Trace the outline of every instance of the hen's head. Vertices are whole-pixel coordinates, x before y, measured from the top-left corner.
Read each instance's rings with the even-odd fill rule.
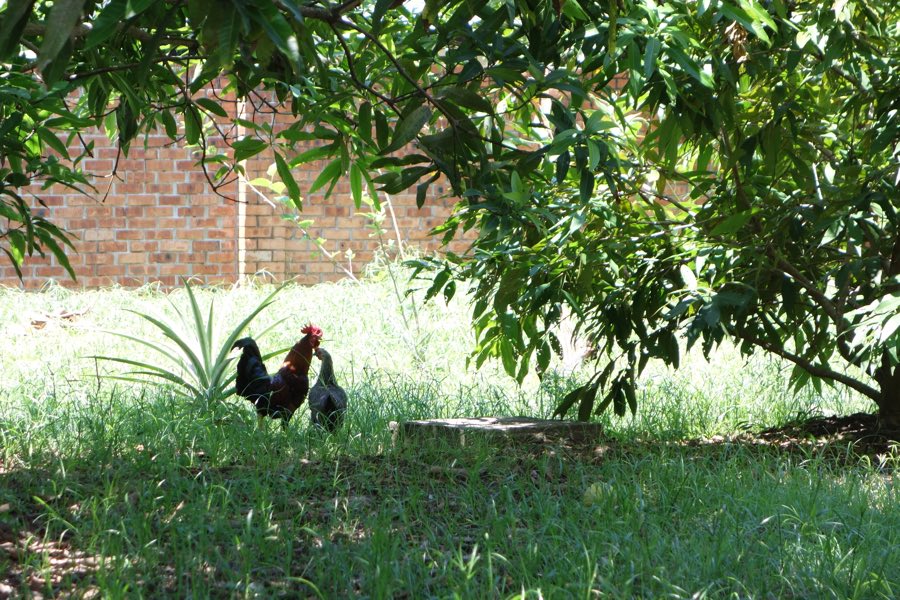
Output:
[[[323,336],[323,332],[322,329],[310,323],[301,329],[301,331],[310,342],[310,344],[314,349],[318,347]]]

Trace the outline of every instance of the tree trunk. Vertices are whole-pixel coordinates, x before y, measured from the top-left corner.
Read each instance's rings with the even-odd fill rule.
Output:
[[[875,371],[874,376],[880,387],[881,397],[877,402],[879,409],[879,417],[883,425],[893,428],[900,428],[900,365],[892,368],[885,352],[882,358],[882,365]]]
[[[880,388],[881,398],[878,402],[880,419],[883,424],[890,427],[900,429],[900,364],[892,368],[887,351],[883,351],[881,365],[874,371],[874,377]],[[890,261],[887,271],[887,275],[894,280],[900,275],[900,231],[895,236],[891,252]],[[887,289],[891,292],[895,292],[897,288],[897,283]]]

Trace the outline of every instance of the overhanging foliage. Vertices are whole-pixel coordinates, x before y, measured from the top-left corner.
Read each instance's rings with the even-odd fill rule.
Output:
[[[478,232],[469,254],[419,266],[438,269],[429,292],[453,296],[457,277],[478,281],[474,318],[480,338],[475,361],[498,355],[509,373],[521,378],[533,364],[543,370],[559,345],[552,331],[563,314],[570,311],[600,358],[596,375],[559,406],[584,418],[611,405],[618,414],[636,408],[635,380],[651,357],[678,366],[681,334],[708,353],[725,338],[734,339],[746,353],[760,348],[795,363],[794,385],[840,382],[875,400],[887,419],[900,422],[898,176],[898,11],[893,2],[746,0],[475,1],[427,2],[417,8],[395,0],[324,5],[285,0],[190,0],[183,2],[59,0],[55,2],[9,1],[0,28],[3,126],[5,249],[15,263],[44,246],[61,256],[57,232],[32,216],[15,194],[28,180],[84,184],[76,164],[91,148],[73,151],[80,128],[102,124],[126,149],[141,133],[157,128],[202,150],[211,181],[218,184],[241,173],[240,162],[274,146],[275,167],[290,201],[301,207],[302,193],[290,171],[306,161],[327,160],[312,189],[331,192],[340,177],[349,177],[353,199],[416,187],[420,205],[435,179],[444,176],[461,203],[440,233],[451,239],[461,228]],[[197,93],[223,75],[227,94],[275,110],[272,95],[295,117],[284,129],[247,121],[224,123],[221,105]],[[227,148],[211,152],[206,140],[212,132],[225,139]],[[298,154],[295,145],[312,138],[321,145]],[[50,132],[72,130],[64,148]],[[58,162],[49,150],[74,160]]]

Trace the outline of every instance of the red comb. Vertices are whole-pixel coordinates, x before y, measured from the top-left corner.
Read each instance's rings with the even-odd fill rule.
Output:
[[[310,323],[301,329],[301,333],[310,335],[319,338],[323,337],[323,333],[322,329]]]

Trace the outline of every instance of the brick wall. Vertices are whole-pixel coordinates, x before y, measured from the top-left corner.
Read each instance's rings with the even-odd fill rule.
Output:
[[[284,207],[269,202],[240,181],[213,191],[189,150],[174,145],[163,134],[135,140],[127,158],[122,156],[112,177],[118,149],[99,131],[83,137],[96,144],[93,157],[84,161],[82,166],[97,190],[86,196],[70,189],[24,190],[26,196],[39,196],[47,207],[32,203],[35,211],[76,236],[69,258],[78,278],[74,283],[54,258],[26,257],[21,283],[9,261],[0,260],[0,284],[38,289],[52,279],[69,287],[138,286],[158,282],[165,286],[178,285],[181,277],[197,277],[208,283],[234,282],[243,277],[265,272],[278,280],[294,279],[307,284],[346,277],[345,268],[358,276],[382,243],[371,235],[368,218],[357,214],[346,180],[341,182],[327,201],[321,193],[306,197],[302,217],[313,221],[306,231],[283,219]],[[390,199],[402,242],[427,251],[435,250],[438,242],[427,234],[430,229],[444,221],[454,200],[442,198],[440,185],[433,186],[427,205],[417,210],[414,194],[399,194]],[[293,173],[303,193],[308,190],[323,164],[311,164]],[[270,155],[261,155],[247,162],[248,179],[264,175],[272,161]],[[397,239],[390,218],[384,224],[389,238]],[[238,110],[236,102],[228,105],[229,110]],[[261,189],[272,201],[275,194]],[[347,249],[354,253],[352,261],[347,258]],[[312,240],[324,238],[320,245]]]
[[[370,207],[355,208],[347,178],[342,179],[326,200],[324,189],[309,195],[308,190],[328,161],[303,164],[292,171],[303,196],[303,210],[298,219],[313,222],[302,229],[295,223],[282,217],[287,213],[297,214],[293,208],[285,207],[277,202],[275,193],[249,185],[238,185],[239,265],[241,274],[268,273],[278,280],[293,279],[302,283],[315,283],[347,276],[348,271],[358,276],[373,259],[377,251],[386,249],[389,241],[396,247],[398,243],[427,252],[439,250],[439,240],[429,236],[430,229],[444,222],[456,200],[444,197],[449,187],[438,182],[430,187],[427,201],[421,209],[416,206],[414,189],[388,197],[380,195],[385,217],[381,227],[385,232],[381,239],[373,235]],[[245,162],[247,178],[265,177],[273,162],[272,152],[264,152]],[[277,131],[284,122],[284,116],[273,121],[271,115],[256,112],[243,105],[236,108],[245,119],[266,120]],[[297,153],[316,147],[318,142],[310,141],[297,144]],[[463,241],[451,243],[451,250],[460,251],[466,246]],[[326,240],[319,245],[313,240]]]

